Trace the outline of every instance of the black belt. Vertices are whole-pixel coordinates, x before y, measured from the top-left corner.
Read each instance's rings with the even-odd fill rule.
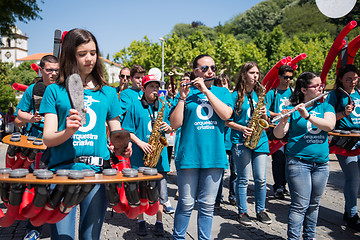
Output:
[[[103,158],[99,157],[89,156],[81,156],[64,162],[63,162],[53,165],[49,165],[48,168],[49,169],[57,167],[63,165],[65,165],[73,163],[80,163],[78,162],[84,163],[89,165],[98,166],[102,167],[104,165],[104,161]]]
[[[103,158],[99,157],[89,156],[81,156],[79,157],[78,157],[74,159],[73,160],[74,164],[75,163],[81,162],[89,165],[99,166],[103,166]]]

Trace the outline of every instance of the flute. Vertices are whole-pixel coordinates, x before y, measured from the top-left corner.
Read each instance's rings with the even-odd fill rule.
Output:
[[[285,113],[284,114],[280,113],[280,115],[278,115],[271,120],[271,123],[274,123],[279,120],[285,117],[290,115],[296,111],[296,107],[292,109]],[[329,92],[324,92],[324,93],[316,97],[309,101],[304,104],[305,106],[306,107],[310,105],[319,99],[329,94]]]
[[[211,78],[205,79],[204,78],[204,82],[211,81],[212,81],[218,78],[220,76],[218,75],[216,76]],[[192,80],[191,82],[181,84],[181,86],[184,86],[193,85],[193,84]]]

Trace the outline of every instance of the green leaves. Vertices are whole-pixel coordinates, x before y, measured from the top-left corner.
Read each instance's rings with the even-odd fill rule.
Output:
[[[192,61],[199,54],[209,54],[213,56],[219,71],[228,74],[231,78],[235,77],[242,64],[248,61],[254,61],[258,63],[264,76],[281,58],[289,56],[293,58],[302,53],[306,53],[308,57],[297,64],[299,69],[295,72],[295,76],[304,71],[310,71],[321,73],[325,59],[336,36],[351,19],[330,20],[319,12],[313,0],[269,0],[261,2],[245,12],[234,17],[223,25],[220,24],[214,28],[207,27],[200,22],[194,22],[190,24],[176,24],[173,29],[173,33],[164,37],[164,53],[165,73],[176,70],[178,74],[188,71],[192,71]],[[143,40],[133,41],[129,47],[123,49],[114,55],[115,60],[130,68],[134,64],[141,64],[147,69],[154,67],[161,68],[161,42],[152,43],[145,35]],[[327,77],[330,79],[335,77],[336,65],[336,60]],[[350,41],[360,33],[360,29],[354,29],[349,35]],[[352,16],[360,16],[360,8],[357,7],[351,12]],[[357,57],[354,65],[359,65],[360,61]]]
[[[40,19],[42,18],[38,14],[41,10],[38,5],[36,0],[2,0],[0,3],[0,7],[1,11],[0,16],[0,34],[3,35],[12,36],[12,30],[15,26],[17,19],[22,22],[26,23],[31,20]]]
[[[10,78],[9,77],[11,64],[0,62],[0,111],[2,112],[6,112],[8,108],[11,104],[15,107],[17,105],[17,101],[15,97],[15,90],[12,89],[11,84]]]
[[[254,38],[252,42],[247,43],[243,40],[238,40],[231,34],[219,34],[215,41],[211,41],[201,32],[195,32],[186,38],[182,38],[174,33],[165,37],[164,44],[164,53],[165,73],[177,71],[178,73],[182,73],[186,71],[192,71],[192,61],[197,55],[205,53],[209,54],[213,56],[219,71],[227,73],[232,79],[240,69],[241,65],[248,61],[254,61],[258,63],[264,76],[269,71],[274,64],[284,57],[290,56],[293,58],[301,53],[305,53],[309,56],[299,63],[299,68],[296,72],[295,75],[305,71],[311,71],[320,73],[327,54],[333,42],[333,40],[328,33],[303,33],[290,38],[285,35],[280,25],[273,29],[270,33],[260,32],[258,37]],[[121,62],[125,66],[131,67],[134,64],[139,64],[148,69],[155,67],[161,69],[161,43],[153,43],[145,36],[143,40],[137,41],[133,41],[128,48],[123,49],[114,55],[115,61]],[[335,76],[335,63],[329,74],[330,79]]]
[[[31,64],[34,63],[30,61],[26,61],[22,63],[17,67],[15,67],[10,70],[9,75],[10,82],[11,84],[15,83],[19,83],[23,84],[28,85],[28,86],[32,84],[35,77],[36,78],[38,76],[36,72],[35,71],[31,69]]]

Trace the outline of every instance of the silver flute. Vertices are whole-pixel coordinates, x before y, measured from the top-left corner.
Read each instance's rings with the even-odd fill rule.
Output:
[[[211,78],[205,79],[204,78],[204,82],[211,81],[212,81],[218,78],[219,76],[219,75]],[[193,81],[190,82],[181,84],[181,86],[184,86],[193,85]]]
[[[284,114],[280,113],[280,115],[278,115],[271,120],[271,123],[274,123],[279,120],[285,117],[290,115],[296,111],[296,107],[292,109],[285,113]],[[310,105],[319,99],[329,94],[329,92],[324,92],[324,93],[312,99],[304,104],[305,106],[306,107]]]

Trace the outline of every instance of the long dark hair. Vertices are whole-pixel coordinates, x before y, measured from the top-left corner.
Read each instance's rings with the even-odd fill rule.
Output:
[[[336,81],[334,85],[334,89],[338,89],[339,87],[343,88],[343,85],[341,81],[340,81],[346,73],[351,72],[355,72],[360,78],[360,74],[359,71],[355,66],[350,64],[345,64],[347,65],[344,65],[340,68],[336,77]]]
[[[67,77],[74,73],[80,73],[77,65],[76,54],[76,48],[80,45],[92,41],[95,43],[96,49],[97,59],[94,67],[91,73],[97,84],[97,89],[101,89],[103,86],[107,85],[105,78],[102,64],[99,58],[100,57],[100,53],[97,41],[93,34],[86,30],[82,29],[71,29],[65,36],[63,40],[60,59],[59,79],[58,84],[64,85],[64,83]]]
[[[311,84],[311,80],[317,77],[319,77],[319,74],[311,72],[302,72],[298,77],[295,84],[295,88],[290,98],[290,101],[293,106],[294,104],[294,106],[304,102],[304,95],[301,90],[301,88],[306,88]]]
[[[246,82],[247,72],[252,68],[256,66],[260,73],[260,69],[256,62],[246,62],[246,63],[242,65],[239,74],[236,85],[234,91],[238,92],[238,96],[235,105],[235,109],[237,114],[240,112],[242,103],[244,102],[246,91]],[[257,85],[259,84],[255,84],[254,89],[258,96],[260,94],[262,90],[260,86]],[[259,77],[259,82],[260,80],[260,75]]]

